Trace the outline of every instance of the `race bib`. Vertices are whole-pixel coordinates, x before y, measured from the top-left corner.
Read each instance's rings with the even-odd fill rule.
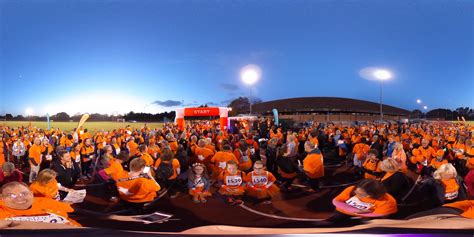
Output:
[[[363,202],[355,196],[346,201],[346,205],[347,204],[352,207],[356,208],[360,210],[368,210],[373,207],[373,204],[369,203]]]
[[[445,199],[448,200],[452,200],[458,197],[458,191],[454,192],[445,193]]]
[[[116,154],[118,155],[120,152],[120,148],[116,148]]]
[[[102,143],[104,147],[108,144],[104,141],[103,143]]]
[[[257,176],[252,176],[252,183],[255,185],[266,185],[268,181],[268,180],[267,176],[259,175],[255,175]]]
[[[16,221],[37,222],[48,223],[52,223],[65,224],[70,222],[65,218],[56,214],[48,213],[44,215],[32,216],[23,216],[6,218],[5,220]]]
[[[129,191],[129,190],[123,187],[118,186],[118,191],[123,194],[127,196],[132,195],[134,194],[130,192]]]
[[[226,167],[226,162],[219,162],[218,167],[222,169],[225,169]]]
[[[46,155],[46,160],[50,161],[51,159],[52,161],[52,155]]]
[[[80,159],[81,157],[79,153],[78,155],[76,155],[75,161],[78,162],[80,162]]]
[[[240,186],[242,183],[242,177],[237,175],[232,175],[234,176],[226,176],[226,185],[229,186]]]
[[[249,159],[249,157],[247,156],[242,156],[241,158],[242,162],[247,162]]]
[[[198,155],[198,159],[201,161],[205,160],[205,157],[201,155]]]
[[[255,150],[256,149],[252,148],[250,150],[251,155],[254,155],[255,154]]]
[[[90,155],[89,158],[89,159],[93,159],[94,157],[94,155]]]

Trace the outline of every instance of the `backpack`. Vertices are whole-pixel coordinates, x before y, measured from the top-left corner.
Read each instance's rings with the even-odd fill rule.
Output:
[[[157,169],[155,173],[156,173],[157,178],[161,180],[167,180],[174,174],[174,170],[172,165],[172,161],[167,162],[163,161],[162,161]]]

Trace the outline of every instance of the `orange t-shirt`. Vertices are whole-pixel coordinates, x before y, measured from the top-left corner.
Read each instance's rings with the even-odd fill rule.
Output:
[[[105,169],[104,168],[105,173],[111,177],[112,179],[116,180],[118,179],[118,175],[123,171],[124,171],[122,166],[119,162],[115,161],[111,161],[109,167]]]
[[[57,181],[53,179],[45,185],[41,185],[39,182],[34,182],[30,185],[30,189],[33,193],[35,197],[44,197],[54,199],[56,199],[58,196],[59,187]]]
[[[451,178],[453,179],[443,180],[445,179],[441,180],[442,183],[445,188],[445,197],[447,200],[451,200],[456,198],[458,196],[458,192],[460,187],[455,178]]]
[[[313,179],[323,177],[324,175],[323,157],[321,153],[317,153],[313,152],[307,155],[303,161],[303,168],[306,173],[308,177]]]
[[[337,196],[336,195],[335,200],[339,201],[344,202],[353,207],[362,210],[370,210],[373,214],[387,215],[392,214],[397,212],[397,203],[395,199],[391,195],[387,193],[379,199],[373,199],[369,197],[364,198],[360,199],[354,196],[351,196],[351,192],[357,187],[351,186],[347,188]],[[335,208],[339,211],[348,215],[352,215],[353,216],[357,214],[351,213],[347,213],[342,210],[343,209]]]
[[[363,167],[367,170],[369,170],[373,172],[382,172],[381,166],[382,162],[380,161],[374,161],[370,159],[366,159],[364,163],[363,162]],[[376,176],[367,172],[364,175],[365,178],[375,179],[379,179]]]
[[[90,146],[85,146],[85,145],[81,148],[80,153],[82,158],[82,162],[86,162],[90,161],[92,155],[94,155],[94,151],[95,151],[94,147],[92,145]]]
[[[233,160],[238,164],[239,163],[236,157],[232,152],[224,151],[219,151],[211,158],[211,162],[214,163],[217,168],[218,172],[219,173],[225,170],[228,161]]]
[[[146,166],[150,166],[149,167],[153,166],[154,161],[152,157],[150,157],[152,156],[146,153],[144,153],[139,157],[144,160],[146,164]]]
[[[207,164],[210,160],[214,154],[215,153],[211,150],[207,148],[196,147],[195,150],[195,154],[197,158],[196,162],[203,163]]]
[[[177,170],[178,169],[180,168],[180,164],[178,160],[177,159],[173,159],[172,158],[171,163],[173,170],[173,175],[168,178],[168,180],[172,180],[177,178],[178,175]],[[154,166],[155,169],[158,169],[162,161],[161,158],[160,158],[156,160]]]
[[[462,210],[464,212],[460,215],[467,218],[474,219],[474,200],[463,200],[465,201],[460,201],[448,204],[442,205],[446,207],[451,207]]]
[[[57,201],[49,198],[35,197],[32,205],[29,209],[25,210],[18,210],[9,208],[4,205],[3,201],[0,201],[0,220],[22,221],[31,222],[55,223],[62,224],[66,224],[74,226],[81,226],[73,220],[68,218],[68,213],[72,212],[74,211],[69,204]]]
[[[249,172],[244,178],[244,181],[250,183],[254,186],[257,187],[261,187],[266,186],[270,183],[274,183],[276,180],[276,179],[272,173],[267,171],[260,175],[255,173],[255,171],[251,171],[253,172]]]
[[[29,152],[28,154],[29,158],[33,158],[36,163],[37,164],[39,165],[41,161],[41,156],[42,146],[40,145],[34,145],[30,147]],[[30,160],[30,163],[32,166],[31,162]]]
[[[138,150],[138,144],[133,141],[129,141],[127,144],[127,146],[129,150],[130,157],[132,157],[138,155],[139,151]]]
[[[131,178],[128,172],[123,171],[119,173],[118,172],[116,182],[117,188],[121,198],[127,202],[140,203],[149,202],[153,200],[157,196],[156,192],[158,192],[161,188],[155,181],[147,178],[139,177],[129,180],[119,180],[124,179]]]

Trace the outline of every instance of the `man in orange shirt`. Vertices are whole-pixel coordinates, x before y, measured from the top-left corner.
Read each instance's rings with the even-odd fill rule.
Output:
[[[78,223],[68,217],[68,213],[73,212],[74,211],[69,204],[64,203],[48,198],[34,197],[32,192],[26,184],[18,182],[12,182],[4,185],[2,188],[2,200],[0,203],[0,220],[27,222],[33,222],[52,223],[63,224],[80,227]]]
[[[204,139],[200,139],[198,142],[198,147],[195,148],[194,153],[197,159],[196,162],[205,164],[209,170],[209,163],[211,159],[214,155],[214,152],[206,147],[206,142]]]
[[[353,161],[355,166],[360,167],[362,167],[362,165],[365,160],[370,149],[369,145],[366,144],[366,138],[362,137],[360,142],[354,145],[353,150],[354,157]]]
[[[238,163],[238,161],[234,154],[232,153],[232,149],[230,145],[225,143],[222,147],[223,150],[218,152],[211,158],[212,168],[213,177],[216,178],[218,174],[219,174],[224,171],[225,171],[227,164],[228,161],[232,160]]]
[[[28,153],[30,166],[30,171],[29,182],[31,183],[35,180],[40,168],[42,152],[41,140],[39,137],[35,137],[34,142],[34,143],[30,148]]]
[[[309,141],[305,142],[305,150],[307,153],[307,155],[303,161],[303,169],[305,173],[308,178],[308,182],[311,188],[310,192],[319,190],[319,179],[324,176],[323,156],[321,152],[316,145]]]
[[[143,159],[133,159],[130,163],[130,172],[124,171],[118,172],[116,179],[115,179],[118,191],[122,200],[126,202],[130,207],[135,208],[142,208],[144,204],[148,203],[152,201],[157,197],[157,193],[161,188],[159,184],[153,179],[149,173],[144,174],[145,162]]]

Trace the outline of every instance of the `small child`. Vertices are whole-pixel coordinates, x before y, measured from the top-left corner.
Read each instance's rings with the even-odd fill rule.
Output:
[[[73,190],[69,189],[62,186],[56,181],[56,177],[57,173],[51,169],[43,169],[39,174],[35,182],[30,185],[30,189],[31,189],[35,197],[44,197],[53,199],[60,200],[59,191],[68,192]]]
[[[197,203],[201,202],[202,203],[207,203],[206,197],[209,197],[213,195],[209,191],[210,183],[205,164],[199,163],[195,163],[192,165],[192,169],[189,173],[188,182],[189,193],[192,197],[194,202]]]
[[[262,162],[257,160],[254,164],[252,172],[248,173],[245,179],[247,183],[246,189],[247,195],[257,199],[259,201],[263,201],[264,204],[270,204],[272,196],[273,196],[279,192],[279,188],[273,183],[277,180],[272,173],[265,170]]]
[[[239,199],[245,192],[243,185],[243,178],[246,174],[238,169],[238,166],[236,162],[232,160],[228,161],[226,166],[226,170],[219,175],[218,179],[220,188],[219,193],[228,198],[225,200],[230,204],[240,204],[244,203]]]

